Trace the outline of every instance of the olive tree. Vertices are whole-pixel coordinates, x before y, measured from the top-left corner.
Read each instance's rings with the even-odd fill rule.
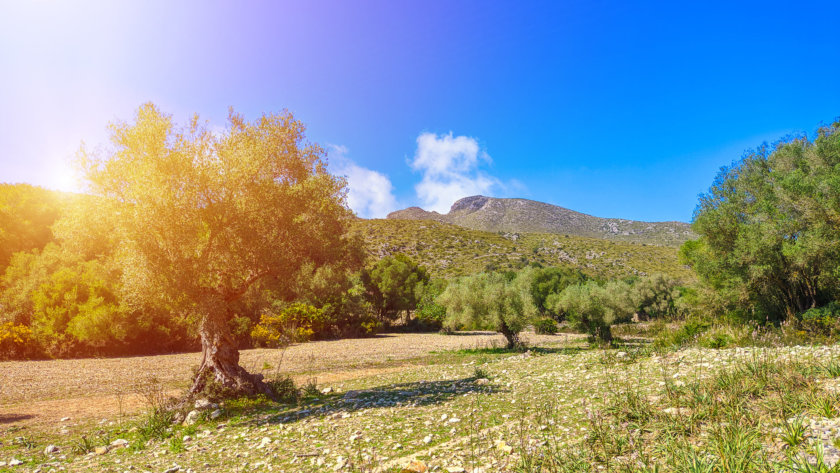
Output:
[[[506,337],[508,349],[520,345],[519,332],[525,328],[538,312],[530,293],[531,279],[525,270],[511,280],[499,273],[483,273],[459,279],[450,283],[436,301],[446,308],[447,316],[444,325],[450,328],[464,327],[496,330]]]
[[[324,265],[339,259],[346,253],[345,229],[351,214],[345,204],[345,181],[328,173],[322,148],[304,141],[304,126],[288,112],[265,115],[250,123],[232,111],[225,131],[212,130],[195,115],[186,126],[177,126],[153,104],[140,106],[133,123],[113,123],[110,128],[112,147],[102,152],[79,151],[89,193],[98,196],[117,234],[116,259],[121,266],[126,302],[139,304],[157,298],[175,313],[187,311],[197,314],[202,348],[202,359],[190,392],[203,391],[210,378],[236,393],[272,393],[260,375],[252,375],[239,365],[239,353],[229,327],[235,303],[247,293],[272,285],[287,285],[303,265]]]
[[[548,303],[555,311],[566,313],[568,319],[574,327],[589,334],[592,338],[607,342],[612,341],[611,326],[616,323],[627,321],[631,318],[636,306],[631,287],[627,282],[612,280],[603,285],[591,280],[584,283],[569,286],[560,293],[549,296]]]

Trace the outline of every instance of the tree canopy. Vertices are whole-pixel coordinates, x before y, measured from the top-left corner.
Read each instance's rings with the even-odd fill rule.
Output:
[[[733,301],[731,307],[748,307],[748,316],[769,321],[778,321],[825,304],[837,297],[840,283],[840,122],[820,129],[813,140],[803,135],[784,140],[773,146],[765,145],[747,154],[737,163],[721,170],[708,193],[702,196],[694,217],[694,229],[701,237],[698,241],[685,244],[681,251],[684,260],[693,267],[704,281],[717,291],[728,293]]]
[[[345,226],[351,214],[345,205],[345,182],[327,173],[323,149],[304,141],[304,127],[287,112],[264,116],[250,123],[231,111],[227,130],[218,133],[194,116],[187,126],[179,127],[155,106],[147,103],[138,110],[134,123],[111,124],[112,148],[104,153],[80,152],[80,159],[91,194],[99,197],[103,217],[109,219],[118,240],[115,260],[122,273],[124,295],[129,304],[156,299],[174,312],[185,311],[199,314],[203,359],[192,391],[201,391],[208,376],[230,389],[248,392],[266,391],[265,385],[238,365],[238,353],[227,322],[234,316],[234,304],[252,289],[288,284],[299,269],[308,264],[320,266],[342,259],[346,252]]]
[[[447,318],[444,324],[454,329],[462,327],[474,329],[488,329],[500,332],[507,340],[508,349],[520,345],[519,334],[533,319],[537,313],[537,309],[533,302],[530,292],[532,279],[529,273],[533,270],[529,268],[520,272],[515,278],[511,279],[500,273],[483,273],[458,279],[450,283],[436,301],[447,309]]]

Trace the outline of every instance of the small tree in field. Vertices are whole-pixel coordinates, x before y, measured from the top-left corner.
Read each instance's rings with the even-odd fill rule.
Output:
[[[446,308],[447,314],[445,325],[452,329],[461,326],[480,329],[490,329],[502,333],[506,339],[508,348],[514,348],[520,345],[519,332],[524,329],[537,313],[537,309],[532,300],[530,293],[530,278],[520,275],[511,280],[499,273],[483,273],[460,279],[449,284],[442,294],[438,297],[437,302]]]
[[[327,173],[323,149],[304,142],[304,127],[288,113],[265,115],[251,124],[231,111],[225,132],[212,132],[195,117],[182,129],[150,103],[139,108],[134,124],[118,123],[111,125],[112,148],[103,154],[79,153],[91,194],[99,196],[118,238],[117,260],[122,269],[125,297],[129,303],[158,299],[174,312],[190,311],[198,315],[203,357],[191,393],[201,392],[210,378],[232,391],[244,394],[272,393],[259,375],[251,375],[239,365],[239,353],[229,328],[235,303],[247,293],[272,285],[287,285],[303,265],[321,266],[341,259],[346,252],[345,227],[351,212],[344,205],[344,181]]]
[[[569,286],[560,293],[549,296],[548,303],[557,311],[566,312],[568,319],[574,327],[589,334],[592,338],[607,342],[613,341],[611,326],[616,323],[627,321],[631,318],[636,306],[632,296],[630,284],[620,281],[609,281],[603,286],[594,281],[589,281],[585,283]]]

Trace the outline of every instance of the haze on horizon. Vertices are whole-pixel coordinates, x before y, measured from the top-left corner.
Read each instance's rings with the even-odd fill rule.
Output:
[[[394,210],[414,206],[445,213],[456,199],[477,194],[542,201],[592,215],[650,221],[690,220],[699,194],[707,190],[719,168],[739,158],[743,151],[792,133],[809,133],[840,115],[840,54],[835,45],[839,5],[835,2],[812,2],[794,9],[782,2],[675,4],[671,2],[643,2],[631,6],[615,2],[325,2],[216,2],[210,8],[199,2],[38,2],[0,3],[0,115],[0,182],[25,182],[61,190],[79,190],[69,161],[82,142],[91,147],[106,146],[107,124],[114,120],[131,120],[138,106],[151,100],[182,124],[193,112],[221,127],[230,105],[248,119],[287,108],[308,126],[308,139],[327,148],[332,171],[349,177],[351,207],[362,217],[381,217]]]

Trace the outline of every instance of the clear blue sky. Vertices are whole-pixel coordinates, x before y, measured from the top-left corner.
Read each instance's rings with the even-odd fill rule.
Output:
[[[56,188],[71,188],[65,163],[82,141],[92,146],[105,142],[108,121],[129,118],[140,104],[151,100],[183,122],[192,111],[222,126],[229,105],[250,118],[286,108],[307,124],[309,139],[329,147],[334,170],[349,175],[358,213],[373,216],[404,205],[445,208],[461,193],[477,191],[501,197],[523,197],[552,203],[598,216],[653,220],[690,220],[699,193],[707,189],[719,167],[737,159],[743,150],[797,131],[809,132],[840,115],[840,2],[558,2],[428,1],[244,2],[200,1],[0,2],[0,182],[29,182]]]

